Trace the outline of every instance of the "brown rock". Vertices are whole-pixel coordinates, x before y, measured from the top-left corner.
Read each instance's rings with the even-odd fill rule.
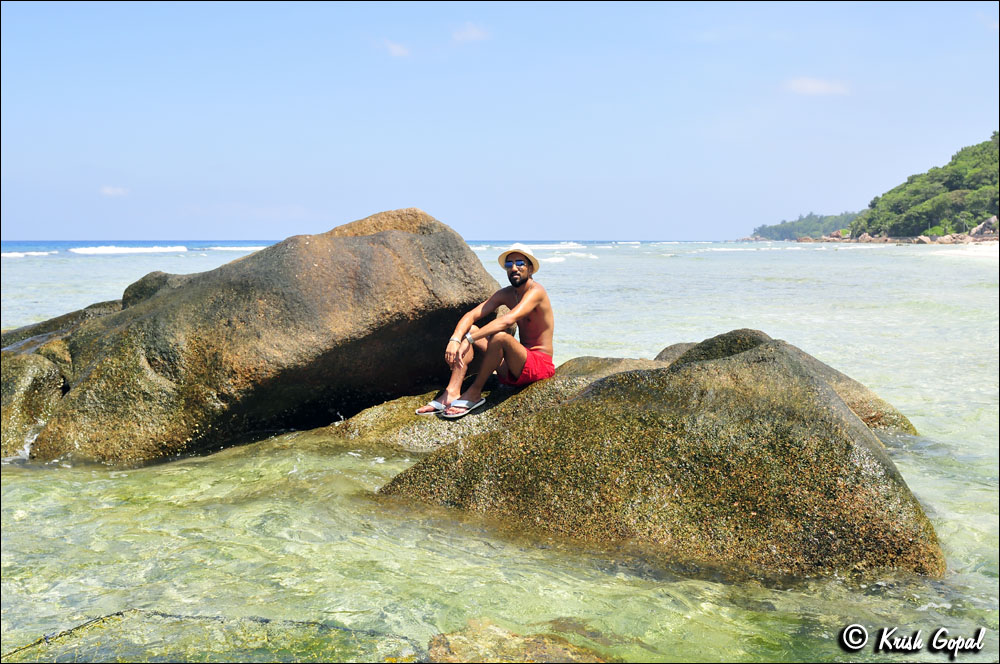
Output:
[[[996,233],[997,223],[997,216],[995,215],[989,219],[981,223],[970,231],[970,235],[974,237],[980,237],[988,235],[992,235]]]
[[[314,428],[397,396],[442,384],[448,375],[440,353],[458,317],[498,288],[475,255],[453,230],[417,209],[378,214],[319,235],[299,235],[208,272],[190,275],[151,273],[126,289],[123,310],[84,321],[61,339],[65,348],[49,347],[46,352],[56,360],[69,386],[31,447],[32,458],[44,460],[70,453],[82,458],[113,462],[129,462],[210,449],[288,428]],[[29,338],[19,350],[39,349],[50,339]]]
[[[379,493],[482,513],[520,526],[588,541],[645,547],[664,564],[681,563],[762,575],[860,573],[892,568],[939,576],[944,570],[944,559],[933,528],[877,438],[840,397],[816,367],[820,363],[787,344],[755,331],[740,330],[699,343],[665,369],[626,371],[598,380],[570,400],[519,418],[503,427],[465,438],[436,451],[386,484]]]

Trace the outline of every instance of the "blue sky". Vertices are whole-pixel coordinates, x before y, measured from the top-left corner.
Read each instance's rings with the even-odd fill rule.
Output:
[[[986,140],[998,125],[998,3],[700,4],[556,4],[32,3],[3,2],[2,15],[2,239],[280,239],[293,234],[319,232],[381,210],[418,206],[471,239],[659,239],[663,240],[736,239],[763,225],[812,211],[829,214],[858,210],[908,176],[945,163],[961,147]]]

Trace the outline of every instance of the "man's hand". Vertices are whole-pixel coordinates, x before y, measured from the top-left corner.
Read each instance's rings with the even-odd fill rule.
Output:
[[[457,352],[455,352],[454,360],[451,364],[452,368],[462,368],[465,366],[463,358],[468,351],[471,345],[466,339],[463,339],[458,346]],[[449,344],[450,349],[455,344]]]
[[[452,368],[460,368],[464,366],[463,357],[468,348],[468,341],[463,339],[461,342],[450,341],[446,347],[445,358],[447,364]]]

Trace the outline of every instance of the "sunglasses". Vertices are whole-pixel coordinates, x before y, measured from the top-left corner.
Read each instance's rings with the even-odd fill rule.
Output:
[[[508,260],[504,263],[505,269],[510,269],[516,265],[518,267],[524,267],[526,264],[526,260]]]

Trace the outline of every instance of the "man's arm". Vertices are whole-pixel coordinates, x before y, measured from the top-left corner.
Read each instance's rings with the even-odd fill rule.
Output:
[[[468,342],[465,338],[476,321],[493,312],[504,302],[502,289],[496,292],[489,298],[465,314],[459,321],[447,345],[445,356],[447,362],[451,367],[458,361],[467,349]]]
[[[491,297],[463,315],[457,324],[452,336],[461,339],[469,332],[476,321],[493,312],[503,304],[503,290],[501,289],[494,293]]]
[[[533,287],[515,307],[484,326],[470,336],[475,340],[488,337],[498,332],[505,331],[532,312],[542,300],[542,291]]]

